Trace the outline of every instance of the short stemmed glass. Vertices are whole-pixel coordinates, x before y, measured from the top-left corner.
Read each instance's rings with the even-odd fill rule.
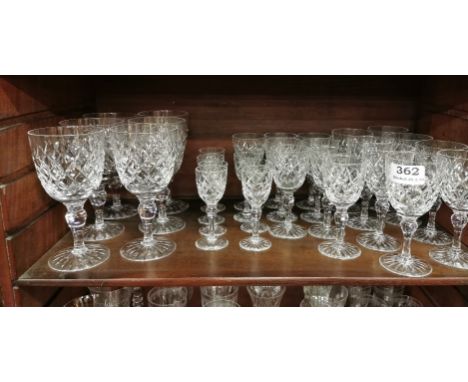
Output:
[[[287,212],[286,207],[284,204],[284,198],[283,193],[280,187],[275,183],[276,189],[274,198],[270,199],[265,203],[265,207],[271,209],[276,209],[266,215],[267,219],[272,222],[279,223],[283,222],[286,218],[286,214]],[[276,145],[284,139],[291,138],[298,138],[298,134],[279,132],[275,133],[264,133],[265,143],[265,148],[266,162],[271,163],[274,158],[273,149]],[[287,218],[292,221],[296,221],[297,217],[292,211]]]
[[[411,255],[411,244],[412,238],[418,226],[417,218],[428,212],[438,197],[439,191],[438,178],[435,164],[422,152],[414,149],[410,151],[393,151],[386,154],[385,162],[386,172],[386,185],[390,202],[401,217],[401,227],[404,239],[401,253],[391,253],[381,256],[379,260],[381,266],[390,272],[409,277],[423,277],[429,275],[432,271],[432,267],[425,262]]]
[[[292,214],[292,210],[294,203],[294,192],[301,187],[304,182],[307,170],[308,164],[304,142],[295,136],[290,138],[283,138],[271,146],[271,158],[267,159],[267,164],[270,168],[276,185],[282,190],[283,200],[283,204],[286,208],[285,220],[282,222],[270,228],[270,234],[275,237],[287,239],[299,239],[304,237],[308,234],[305,229],[298,225],[293,223]]]
[[[452,237],[445,232],[437,229],[436,226],[436,215],[442,203],[441,197],[439,196],[429,212],[428,222],[427,222],[426,227],[420,228],[417,230],[414,236],[414,240],[428,244],[444,246],[442,245],[449,245],[452,241]],[[444,150],[468,150],[468,146],[462,143],[439,140],[428,140],[416,144],[417,150],[425,151],[429,154],[431,159],[435,160],[437,152]]]
[[[101,182],[104,166],[105,144],[105,130],[94,127],[81,126],[68,128],[60,127],[49,127],[32,130],[28,132],[28,136],[33,160],[39,180],[49,196],[65,205],[67,209],[65,217],[73,235],[74,243],[73,248],[67,248],[60,251],[49,259],[48,264],[53,270],[69,272],[80,271],[94,267],[106,261],[111,256],[108,248],[99,244],[85,244],[83,233],[87,215],[83,207],[86,200]]]
[[[238,133],[232,135],[232,141],[234,149],[234,158],[235,172],[238,179],[242,182],[243,167],[247,165],[252,165],[261,163],[264,159],[265,154],[264,139],[262,134],[250,133]],[[251,223],[251,211],[250,206],[247,201],[242,201],[238,207],[242,206],[243,210],[239,213],[237,213],[233,216],[234,220],[243,223]]]
[[[454,229],[454,233],[452,245],[431,250],[429,254],[432,259],[437,262],[453,268],[468,269],[468,252],[461,248],[461,235],[468,221],[468,151],[452,150],[441,150],[436,155],[437,170],[439,174],[440,188],[443,201],[454,211],[451,218]]]
[[[321,243],[318,247],[320,253],[325,256],[341,260],[348,260],[356,258],[361,254],[359,247],[344,241],[346,224],[348,217],[347,209],[354,204],[358,200],[364,185],[364,168],[363,159],[353,154],[338,154],[334,149],[330,149],[326,155],[326,159],[322,164],[323,182],[325,193],[330,202],[336,207],[335,217],[335,221],[338,230],[338,234],[334,240]]]
[[[94,224],[86,226],[84,232],[84,241],[99,241],[111,239],[121,234],[124,230],[124,225],[120,223],[112,223],[104,220],[104,208],[107,198],[107,194],[104,187],[108,185],[115,171],[115,166],[113,161],[108,138],[106,132],[104,169],[102,181],[96,189],[92,193],[89,200],[94,209],[95,220]],[[79,128],[84,126],[106,130],[114,126],[125,123],[125,119],[113,118],[109,117],[107,118],[80,118],[63,120],[59,122],[59,126],[66,128]]]
[[[106,155],[106,166],[110,166],[111,174],[106,184],[111,191],[112,201],[111,205],[103,208],[103,215],[105,220],[122,220],[137,215],[137,208],[131,204],[122,202],[119,190],[123,187],[115,168],[115,164],[112,155]],[[127,119],[128,115],[117,112],[96,112],[92,113],[85,113],[82,117],[86,119],[93,119],[98,118],[106,124],[111,123],[116,119]]]
[[[389,209],[388,194],[386,184],[385,155],[393,149],[394,141],[388,137],[376,136],[374,141],[369,143],[364,151],[367,159],[367,163],[365,175],[365,181],[371,192],[375,194],[376,198],[375,208],[377,215],[377,223],[373,232],[369,232],[363,233],[357,236],[356,241],[365,248],[385,252],[392,252],[397,251],[400,247],[400,243],[393,237],[383,232],[385,225],[385,218]]]
[[[218,165],[219,164],[223,165],[225,163],[225,158],[224,149],[220,150],[217,152],[205,152],[198,155],[196,159],[197,163],[197,166],[200,166],[208,164]],[[206,210],[206,206],[202,206],[201,210],[205,213],[204,215],[198,218],[198,223],[205,225],[209,225],[210,223],[208,216],[206,215]],[[216,214],[214,221],[216,225],[222,224],[225,222],[225,218],[217,214]],[[221,212],[225,207],[220,203],[218,203],[217,208],[217,213]]]
[[[266,201],[271,191],[272,175],[269,167],[265,164],[253,164],[244,167],[244,170],[242,178],[242,189],[244,197],[251,207],[252,225],[252,236],[242,239],[239,244],[243,250],[258,252],[268,250],[272,245],[270,241],[259,236],[259,226],[262,210],[262,206]]]
[[[164,238],[154,238],[153,233],[153,221],[156,215],[156,208],[154,200],[157,194],[167,187],[174,171],[176,157],[179,122],[163,122],[156,117],[152,118],[146,117],[144,122],[138,117],[128,120],[128,128],[115,127],[110,130],[112,152],[113,152],[119,177],[127,190],[137,196],[139,203],[138,211],[142,224],[143,238],[130,241],[120,249],[121,256],[130,261],[147,261],[161,259],[173,253],[177,247],[174,242]]]
[[[324,211],[323,215],[323,219],[321,223],[314,223],[309,227],[308,232],[311,236],[322,239],[332,239],[336,237],[337,233],[336,229],[332,225],[332,219],[333,207],[326,196],[324,191],[322,170],[327,171],[326,166],[322,166],[326,154],[331,147],[329,137],[319,137],[309,140],[306,149],[308,154],[310,170],[316,186],[323,195],[322,198],[322,203]]]
[[[226,188],[228,167],[226,162],[221,164],[214,164],[198,165],[196,169],[196,183],[199,196],[205,202],[207,207],[206,211],[209,219],[209,226],[200,229],[200,233],[206,236],[195,241],[195,245],[198,249],[210,251],[220,250],[226,248],[229,244],[228,240],[220,237],[226,231],[220,226],[215,225],[215,219],[217,211],[217,205],[223,196]]]
[[[160,110],[142,111],[137,113],[137,117],[151,117],[168,118],[175,117],[184,119],[186,123],[184,131],[185,133],[185,138],[180,142],[181,146],[181,150],[179,152],[180,156],[177,156],[174,174],[179,171],[183,161],[183,155],[185,150],[186,138],[188,133],[189,115],[188,111],[178,110],[162,109]],[[184,212],[189,208],[189,204],[185,201],[172,198],[170,189],[166,189],[165,209],[165,213],[170,216]],[[179,228],[181,223],[174,223],[174,220],[171,225],[179,224]],[[155,229],[157,232],[157,227]]]
[[[322,221],[323,215],[321,211],[321,190],[315,183],[312,174],[312,164],[309,163],[309,166],[307,171],[306,180],[309,186],[309,194],[307,199],[296,203],[297,207],[308,211],[301,213],[300,218],[309,223],[317,223]],[[298,137],[304,142],[307,152],[309,149],[310,145],[314,143],[317,138],[321,138],[326,139],[330,137],[330,135],[326,133],[306,133],[298,134]]]
[[[223,162],[225,159],[225,149],[221,147],[218,147],[210,146],[208,147],[204,147],[199,149],[198,151],[199,155],[197,157],[197,161],[198,163],[198,159],[205,160],[216,160],[222,157]],[[217,206],[217,214],[226,210],[226,206],[222,203],[218,203]],[[206,213],[206,206],[203,206],[200,208],[202,212]]]

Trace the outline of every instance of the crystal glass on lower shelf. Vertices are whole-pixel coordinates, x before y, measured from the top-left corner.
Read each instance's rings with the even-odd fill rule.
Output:
[[[347,287],[343,286],[335,285],[317,285],[313,286],[303,286],[304,298],[302,306],[321,306],[340,307],[344,307],[348,298],[348,291]]]
[[[244,197],[249,204],[251,209],[252,225],[252,234],[250,237],[242,239],[239,244],[242,249],[249,251],[258,252],[268,250],[272,245],[270,241],[264,238],[259,236],[259,227],[262,210],[262,206],[266,201],[271,191],[272,175],[269,166],[265,164],[253,164],[244,166],[244,171],[242,179],[242,190]]]
[[[162,121],[158,118],[129,118],[127,127],[115,127],[110,132],[111,146],[119,176],[127,190],[137,196],[140,202],[138,210],[142,224],[144,238],[128,242],[120,250],[121,257],[131,261],[148,261],[160,259],[170,255],[175,251],[176,245],[173,241],[160,237],[155,238],[153,234],[153,221],[156,215],[155,197],[167,187],[174,172],[177,150],[177,140],[181,138],[179,132],[180,126],[185,125],[185,121],[174,117],[169,121]]]
[[[184,307],[187,305],[188,297],[188,289],[185,287],[155,287],[150,290],[147,295],[148,306],[153,307]]]
[[[86,126],[75,126],[73,127],[47,127],[29,131],[28,136],[34,164],[40,181],[47,194],[53,199],[63,203],[67,209],[65,217],[73,235],[74,243],[73,248],[67,248],[60,251],[49,259],[48,264],[54,271],[72,272],[84,270],[100,265],[109,258],[110,252],[108,248],[99,244],[85,244],[83,228],[86,222],[87,214],[83,207],[86,200],[101,182],[104,167],[105,141],[105,129]]]
[[[255,307],[279,307],[282,299],[286,290],[286,286],[248,286],[247,289],[253,305]]]
[[[227,286],[208,286],[200,287],[201,301],[202,306],[206,306],[209,302],[217,300],[226,300],[231,301],[237,303],[238,299],[239,286],[234,286],[229,285]]]

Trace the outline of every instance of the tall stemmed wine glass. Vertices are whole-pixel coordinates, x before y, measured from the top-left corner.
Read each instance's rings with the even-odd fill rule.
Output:
[[[47,127],[29,131],[28,135],[33,161],[41,184],[50,197],[64,204],[68,210],[65,217],[73,235],[74,243],[73,248],[67,248],[60,251],[49,259],[48,263],[52,270],[70,272],[85,270],[99,265],[109,258],[110,252],[108,248],[99,244],[85,244],[83,234],[87,214],[83,207],[86,200],[101,182],[104,166],[105,144],[105,130],[100,128],[84,126],[66,128],[60,127]]]
[[[241,240],[239,244],[243,250],[258,252],[268,250],[272,245],[270,241],[259,236],[259,226],[262,210],[262,206],[266,201],[271,191],[272,175],[269,167],[265,164],[250,164],[244,166],[242,178],[242,191],[245,198],[251,207],[252,223],[252,236]]]
[[[385,155],[393,150],[394,146],[394,140],[391,136],[379,135],[376,134],[374,140],[367,145],[365,151],[365,155],[367,159],[367,163],[365,175],[365,180],[370,190],[376,197],[375,209],[377,214],[377,223],[374,231],[363,233],[357,236],[356,241],[363,247],[377,251],[388,252],[392,252],[397,251],[400,247],[400,243],[392,236],[384,233],[385,219],[387,213],[389,209],[388,194],[386,184]]]
[[[339,231],[337,236],[334,240],[321,243],[318,247],[320,253],[325,256],[341,260],[348,260],[356,258],[361,255],[361,250],[357,246],[344,241],[346,224],[348,217],[347,209],[357,202],[364,186],[364,163],[362,158],[356,155],[350,149],[348,153],[338,153],[333,147],[326,155],[326,160],[322,163],[323,183],[326,196],[336,208],[335,217],[336,226]]]
[[[128,127],[117,127],[110,130],[112,152],[113,152],[119,177],[127,190],[137,196],[140,202],[138,210],[142,224],[144,238],[128,242],[120,250],[121,256],[130,261],[147,261],[160,259],[173,253],[177,245],[172,241],[162,238],[154,238],[153,233],[153,221],[156,215],[155,197],[167,187],[174,172],[177,152],[177,139],[180,139],[178,122],[172,122],[162,121],[156,117],[152,118],[146,117],[143,123],[140,117],[128,120]]]
[[[428,141],[433,140],[432,136],[424,134],[407,132],[403,133],[397,133],[392,136],[395,141],[394,150],[401,151],[406,151],[415,149],[416,145],[420,142]],[[386,218],[386,222],[391,225],[400,225],[401,219],[395,211],[391,208]]]
[[[174,174],[178,173],[182,165],[185,149],[187,136],[189,131],[188,127],[189,123],[189,114],[187,111],[166,109],[159,109],[161,110],[142,111],[137,113],[136,117],[158,117],[162,118],[169,117],[176,117],[185,120],[185,129],[184,127],[185,136],[183,140],[179,142],[181,147],[176,162]],[[167,195],[165,200],[166,208],[166,214],[170,216],[184,212],[190,207],[188,202],[178,199],[172,199],[170,188],[168,187],[166,191]],[[184,228],[180,228],[180,223],[174,223],[173,221],[172,226],[179,224],[179,230]],[[157,234],[157,226],[155,229]]]
[[[417,230],[414,236],[414,240],[428,244],[444,246],[442,245],[449,245],[452,241],[452,237],[445,232],[437,229],[435,224],[436,222],[436,215],[442,203],[441,197],[439,196],[429,212],[428,222],[427,222],[426,227],[420,228]],[[467,150],[468,146],[462,143],[439,140],[430,140],[426,141],[423,141],[416,144],[417,149],[423,151],[427,152],[429,160],[435,160],[437,152],[444,150]]]
[[[276,190],[274,198],[270,199],[265,203],[265,207],[276,210],[267,214],[266,217],[269,221],[279,223],[283,222],[286,218],[287,211],[284,202],[284,197],[282,191],[273,178]],[[274,133],[264,133],[265,143],[265,147],[266,163],[272,163],[274,154],[273,153],[273,147],[286,138],[298,138],[297,134],[291,133],[278,132]],[[291,212],[287,219],[293,222],[297,220],[297,216]]]
[[[264,161],[265,151],[264,137],[260,134],[252,133],[239,133],[232,136],[232,140],[234,148],[234,165],[237,178],[242,182],[242,178],[245,166],[259,164]],[[243,223],[241,229],[248,232],[252,231],[252,224],[251,207],[246,199],[241,203],[243,207],[243,210],[233,216],[234,220]],[[264,232],[269,228],[264,224],[259,223],[258,229]]]
[[[273,144],[271,148],[271,157],[267,159],[267,164],[270,168],[272,172],[274,180],[278,188],[282,190],[283,200],[283,204],[286,208],[285,220],[281,223],[277,224],[270,228],[270,234],[275,237],[286,239],[299,239],[304,237],[308,234],[305,229],[298,225],[293,223],[291,218],[294,201],[294,192],[301,187],[304,182],[307,170],[308,162],[306,159],[306,151],[303,141],[296,137],[282,138]]]
[[[386,154],[385,162],[386,172],[386,185],[390,202],[401,218],[400,224],[403,234],[404,240],[401,252],[386,254],[380,257],[379,261],[382,267],[389,271],[400,275],[412,277],[423,277],[429,275],[432,271],[432,267],[427,263],[411,254],[411,244],[412,238],[418,226],[417,219],[431,209],[439,194],[438,178],[435,164],[423,152],[413,149],[409,151],[393,151]]]
[[[336,149],[331,146],[329,137],[317,138],[309,140],[306,150],[308,154],[310,170],[316,186],[320,191],[322,195],[322,203],[324,211],[323,215],[323,219],[321,223],[314,223],[309,227],[308,232],[311,236],[322,239],[331,239],[336,238],[337,230],[332,225],[333,206],[328,199],[325,193],[323,181],[324,176],[324,172],[328,171],[328,167],[323,165],[329,150]]]
[[[366,146],[366,144],[372,140],[372,135],[369,131],[362,129],[343,128],[332,130],[331,142],[342,152],[361,157]],[[369,204],[372,194],[365,183],[360,196],[361,202],[361,206],[360,213],[348,220],[347,225],[354,229],[366,231],[374,230],[377,223],[376,219],[369,217]]]
[[[111,192],[112,200],[111,205],[103,208],[103,215],[105,220],[122,220],[137,215],[137,208],[133,205],[128,203],[122,202],[119,190],[123,187],[117,173],[112,155],[106,155],[106,168],[108,165],[112,173],[107,182],[106,185]],[[122,119],[126,120],[129,116],[128,114],[117,112],[96,112],[92,113],[86,113],[81,116],[86,119],[93,118],[98,118],[106,123],[117,119]]]
[[[73,128],[86,127],[106,130],[104,168],[102,181],[96,189],[92,193],[89,200],[94,209],[95,219],[94,224],[85,226],[84,235],[85,241],[97,241],[108,240],[121,234],[124,230],[124,225],[117,222],[109,222],[104,220],[104,206],[107,199],[107,195],[105,188],[111,181],[115,171],[115,167],[110,148],[109,140],[107,134],[108,129],[120,124],[124,124],[126,120],[119,118],[80,118],[63,120],[59,122],[59,126],[66,128]]]
[[[300,218],[309,223],[317,223],[322,221],[323,215],[321,211],[321,189],[315,184],[312,172],[312,165],[309,161],[309,165],[307,171],[306,180],[309,186],[309,190],[308,198],[297,203],[296,206],[301,209],[308,211],[301,213]],[[312,132],[299,134],[298,136],[304,143],[308,153],[310,146],[310,144],[314,142],[316,138],[321,138],[328,139],[331,135],[327,133],[317,133]]]
[[[196,182],[198,193],[202,200],[206,203],[207,207],[206,211],[209,219],[209,225],[204,229],[200,229],[200,233],[205,236],[199,239],[195,242],[195,246],[199,249],[209,251],[221,250],[227,247],[229,243],[226,239],[220,237],[226,230],[217,232],[217,227],[214,220],[217,212],[217,205],[223,196],[226,188],[228,167],[226,162],[220,164],[210,164],[198,165],[196,169]]]
[[[431,250],[429,254],[432,259],[437,262],[450,267],[462,269],[468,269],[468,251],[461,249],[461,235],[468,221],[468,151],[454,150],[441,150],[436,155],[437,170],[439,174],[440,188],[443,201],[452,209],[453,213],[451,219],[454,229],[454,233],[452,245]]]

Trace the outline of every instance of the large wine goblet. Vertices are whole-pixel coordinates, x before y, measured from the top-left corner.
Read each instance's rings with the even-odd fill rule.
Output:
[[[29,131],[28,135],[33,161],[41,184],[50,197],[64,204],[68,210],[65,217],[73,235],[74,244],[72,248],[63,249],[49,259],[48,263],[51,268],[57,271],[73,272],[88,269],[101,264],[109,258],[110,252],[108,248],[99,244],[85,244],[83,232],[87,216],[84,206],[86,199],[90,197],[93,190],[97,189],[102,180],[104,166],[105,144],[105,130],[101,128],[85,126],[73,127],[60,127],[47,127]]]
[[[119,176],[125,188],[138,197],[139,203],[138,211],[142,224],[143,238],[130,241],[120,249],[121,256],[130,261],[147,261],[160,259],[172,254],[177,246],[174,242],[164,238],[155,238],[153,234],[153,221],[156,215],[155,197],[167,187],[173,174],[176,162],[177,148],[176,142],[179,137],[179,123],[186,123],[182,120],[161,121],[158,117],[146,117],[143,122],[141,117],[128,119],[128,127],[115,127],[110,130],[111,146]]]

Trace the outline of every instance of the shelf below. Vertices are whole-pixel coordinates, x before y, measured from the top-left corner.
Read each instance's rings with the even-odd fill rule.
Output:
[[[233,211],[232,202],[228,201],[228,210],[222,213],[226,220],[228,247],[222,251],[208,252],[198,250],[194,245],[195,240],[199,238],[197,218],[201,215],[198,202],[191,201],[191,209],[180,216],[186,221],[187,226],[184,230],[168,236],[177,243],[177,249],[172,255],[160,260],[147,262],[130,262],[120,256],[119,249],[126,241],[142,236],[138,229],[138,217],[124,222],[126,229],[119,237],[102,243],[111,248],[111,258],[105,263],[88,271],[68,273],[56,272],[49,268],[47,263],[48,259],[60,249],[71,245],[72,238],[70,233],[66,235],[16,281],[17,286],[105,286],[224,285],[228,284],[243,285],[272,285],[276,284],[289,285],[330,284],[365,285],[468,285],[468,271],[451,269],[435,263],[427,256],[430,246],[413,242],[413,254],[429,262],[433,268],[433,273],[427,278],[408,278],[389,273],[380,266],[378,261],[380,253],[361,248],[363,254],[355,260],[341,261],[328,258],[318,254],[317,245],[322,241],[309,236],[300,240],[284,240],[273,238],[268,233],[262,234],[274,243],[271,249],[262,253],[253,253],[244,251],[239,248],[239,240],[248,235],[239,229],[239,224],[232,219]],[[399,227],[386,226],[386,232],[402,240]],[[346,240],[355,243],[355,236],[360,233],[347,227]],[[304,228],[309,225],[302,222]]]

